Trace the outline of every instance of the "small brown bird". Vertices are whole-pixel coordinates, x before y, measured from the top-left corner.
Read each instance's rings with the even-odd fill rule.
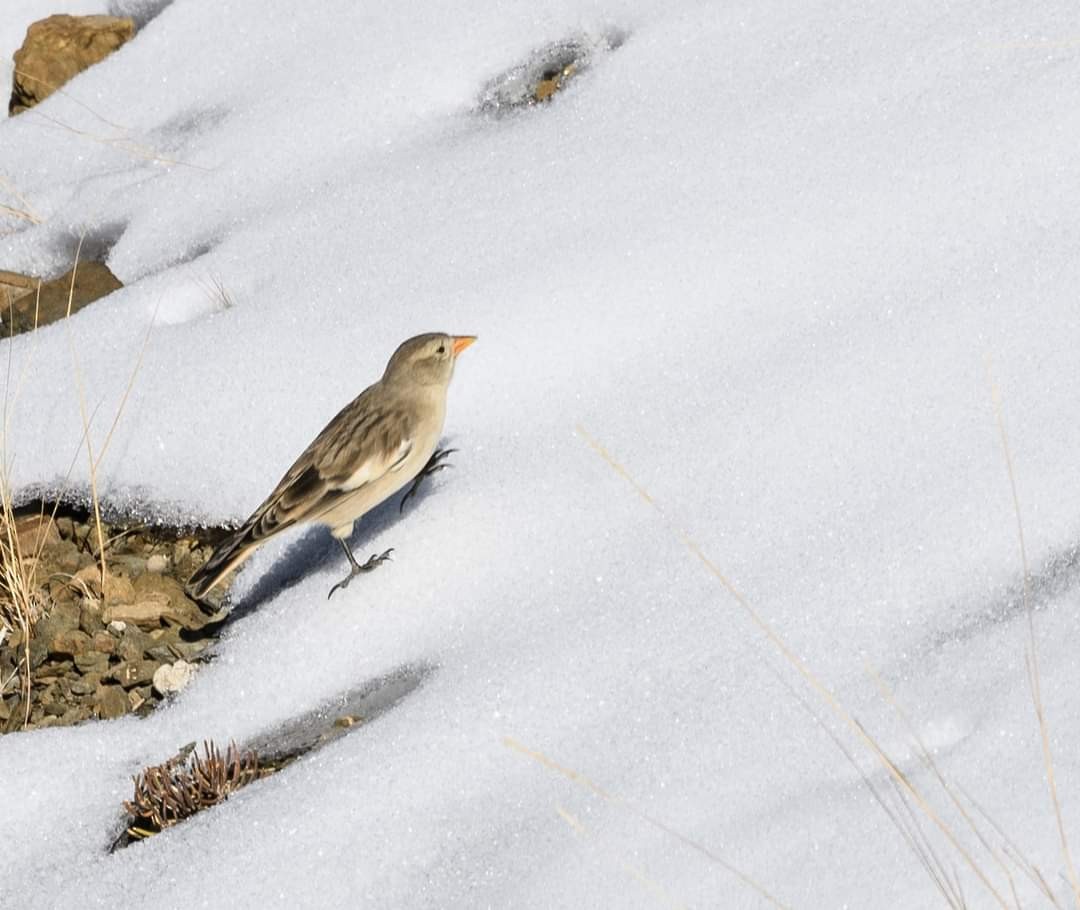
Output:
[[[237,531],[219,545],[207,562],[191,576],[186,589],[198,601],[267,540],[295,525],[311,522],[323,523],[340,542],[351,565],[350,574],[331,589],[330,594],[346,586],[356,575],[374,568],[389,557],[390,550],[359,565],[346,542],[357,519],[413,481],[409,496],[423,477],[446,466],[441,461],[449,451],[436,451],[445,418],[447,393],[457,356],[477,339],[473,336],[454,336],[430,332],[402,342],[391,358],[381,379],[363,391],[330,421],[281,479],[276,488]]]

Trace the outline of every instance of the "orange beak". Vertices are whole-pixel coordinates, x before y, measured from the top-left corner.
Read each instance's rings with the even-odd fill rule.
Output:
[[[477,336],[452,336],[452,349],[455,357],[463,351],[477,340]]]

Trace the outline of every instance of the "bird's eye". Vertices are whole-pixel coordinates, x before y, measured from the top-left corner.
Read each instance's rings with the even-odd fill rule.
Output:
[[[444,345],[440,345],[440,346],[437,351],[438,354],[443,354],[445,353],[445,349]]]

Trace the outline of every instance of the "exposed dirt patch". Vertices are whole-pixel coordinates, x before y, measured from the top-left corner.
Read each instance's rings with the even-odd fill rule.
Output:
[[[205,561],[224,532],[214,530],[183,534],[167,529],[103,522],[100,531],[88,514],[64,507],[54,517],[39,504],[18,510],[15,525],[25,568],[43,611],[28,640],[20,630],[9,631],[0,645],[0,732],[78,723],[93,718],[114,718],[130,712],[145,714],[188,683],[215,640],[211,621],[182,588],[188,576]],[[102,541],[105,569],[102,576]]]
[[[483,113],[501,114],[549,102],[573,80],[592,66],[599,57],[621,46],[627,40],[624,32],[612,30],[599,36],[577,35],[552,43],[533,52],[528,59],[493,78],[484,88],[480,98],[479,109]]]

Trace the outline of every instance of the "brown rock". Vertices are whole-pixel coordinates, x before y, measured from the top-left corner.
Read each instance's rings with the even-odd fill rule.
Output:
[[[9,104],[9,114],[13,115],[37,104],[77,74],[103,59],[133,37],[135,28],[133,19],[100,15],[90,16],[54,15],[29,25],[22,47],[14,55],[15,69],[12,92]]]
[[[70,295],[70,312],[73,314],[89,304],[124,286],[104,264],[88,261],[79,263],[75,270],[74,289],[72,294],[72,275],[71,271],[57,278],[40,283],[40,293],[27,293],[12,302],[9,314],[5,300],[5,333],[18,334],[58,321],[67,315]],[[36,289],[39,279],[28,279],[33,281]],[[0,293],[0,301],[5,299]]]
[[[134,625],[151,628],[160,624],[163,614],[169,610],[169,602],[163,595],[152,599],[141,600],[135,603],[126,605],[117,604],[107,606],[103,612],[103,619],[107,622],[120,621],[130,625]]]
[[[66,605],[75,603],[75,593],[69,581],[61,578],[53,578],[48,583],[47,588],[49,596],[55,604],[64,604]]]
[[[108,677],[115,680],[125,689],[150,683],[159,664],[150,660],[124,661],[110,670]]]
[[[48,640],[44,637],[40,635],[36,635],[31,640],[29,644],[29,659],[31,669],[36,669],[44,663],[48,655]]]
[[[112,654],[116,652],[118,644],[118,640],[106,631],[102,630],[93,634],[90,648],[94,651],[105,654]]]
[[[60,723],[64,725],[72,725],[87,720],[91,714],[91,709],[83,705],[71,706],[60,719]]]
[[[123,605],[133,603],[135,599],[135,590],[131,582],[125,576],[107,570],[105,576],[104,593],[106,603]],[[102,580],[100,566],[97,562],[86,566],[75,573],[73,580],[77,587],[87,591],[94,597],[101,597],[102,591]]]
[[[18,517],[15,522],[15,530],[20,554],[25,557],[36,555],[47,546],[51,546],[60,543],[60,534],[50,515],[29,514]]]
[[[82,554],[77,545],[71,539],[63,539],[51,549],[51,557],[61,571],[72,574],[80,568],[82,560]]]
[[[103,674],[108,670],[109,655],[92,651],[88,651],[75,657],[74,662],[79,671],[85,675],[96,673],[97,674]]]
[[[124,661],[136,661],[141,659],[148,650],[154,646],[154,640],[134,624],[127,626],[117,643],[114,650],[117,655]]]
[[[49,640],[49,655],[72,658],[85,652],[90,649],[91,639],[87,634],[77,629],[58,633]]]
[[[107,605],[102,617],[107,621],[116,620],[133,623],[149,629],[159,625],[162,619],[178,624],[188,629],[200,629],[207,624],[208,619],[194,602],[188,598],[179,582],[174,577],[147,572],[135,579],[134,586],[135,603],[128,605]]]
[[[93,706],[98,716],[104,719],[115,718],[127,713],[129,703],[123,688],[118,685],[107,685],[101,684],[96,691],[93,702]]]
[[[76,681],[71,684],[71,691],[74,696],[82,696],[94,693],[100,683],[100,677],[95,674],[90,674]]]
[[[124,605],[133,603],[135,599],[134,588],[131,581],[123,575],[110,573],[106,576],[105,599],[107,603]]]
[[[73,603],[55,603],[44,618],[36,624],[34,637],[44,639],[48,641],[61,632],[77,630],[79,626],[80,614],[80,607]]]
[[[103,633],[105,629],[105,625],[101,617],[101,611],[97,604],[91,603],[82,603],[80,611],[80,617],[79,628],[88,635],[95,636],[99,633]],[[102,648],[96,648],[96,650],[105,650]]]

